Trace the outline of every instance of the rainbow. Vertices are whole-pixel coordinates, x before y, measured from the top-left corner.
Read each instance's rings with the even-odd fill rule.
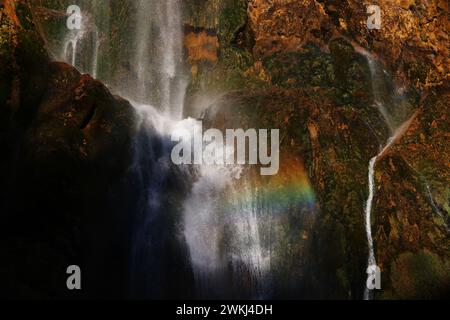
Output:
[[[315,192],[303,163],[301,159],[290,156],[286,159],[281,158],[279,174],[272,176],[262,176],[255,174],[251,174],[251,178],[244,175],[241,181],[234,186],[233,191],[230,195],[230,203],[241,203],[255,198],[248,195],[249,188],[257,194],[256,198],[264,199],[264,202],[268,205],[276,212],[281,213],[292,207],[305,209],[309,211],[313,211],[317,205]]]

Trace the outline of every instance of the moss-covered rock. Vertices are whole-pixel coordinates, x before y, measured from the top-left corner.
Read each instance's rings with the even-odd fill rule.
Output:
[[[401,253],[392,265],[390,278],[396,294],[399,299],[427,299],[445,296],[448,292],[448,286],[450,282],[450,275],[448,271],[450,267],[449,262],[443,261],[435,254],[425,249],[416,253],[408,252]]]
[[[363,224],[363,204],[366,197],[367,167],[370,156],[376,152],[378,146],[373,132],[366,128],[364,116],[358,109],[338,104],[332,98],[332,90],[323,88],[293,89],[276,88],[233,92],[221,98],[219,103],[210,109],[207,117],[212,128],[280,128],[281,147],[280,152],[280,172],[274,177],[262,178],[257,175],[251,177],[258,184],[258,190],[263,190],[272,195],[269,206],[276,206],[276,220],[271,225],[273,234],[271,246],[277,254],[273,257],[275,289],[273,294],[277,297],[358,298],[362,295],[366,257],[366,242]],[[298,181],[309,181],[314,200],[312,207],[308,206],[301,187],[296,187]]]
[[[444,87],[423,100],[417,115],[402,138],[380,162],[377,167],[376,181],[378,185],[374,211],[374,220],[376,250],[379,263],[385,273],[384,286],[387,292],[402,298],[425,298],[438,297],[448,293],[450,286],[448,265],[450,260],[449,215],[449,172],[446,160],[449,152],[446,141],[449,127],[448,116],[448,89]],[[418,271],[422,263],[423,273]]]

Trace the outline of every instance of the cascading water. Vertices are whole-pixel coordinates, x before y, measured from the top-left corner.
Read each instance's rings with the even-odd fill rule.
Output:
[[[79,16],[80,22],[80,28],[66,29],[66,33],[63,40],[63,47],[62,51],[57,58],[71,64],[82,72],[86,72],[91,74],[95,78],[97,77],[98,67],[99,43],[100,45],[98,27],[95,22],[96,18],[95,15],[99,13],[98,7],[106,5],[98,1],[86,2],[81,1],[80,6],[81,11]],[[68,14],[74,14],[69,12]]]
[[[260,220],[263,209],[258,200],[258,189],[250,185],[249,181],[243,181],[243,187],[238,188],[233,188],[231,194],[234,195],[230,208],[227,213],[232,222],[231,241],[230,245],[231,249],[231,260],[234,273],[238,273],[242,272],[241,268],[248,272],[252,286],[250,290],[253,298],[257,298],[261,299],[267,297],[270,293],[270,280],[268,276],[270,269],[270,253],[269,248],[263,246],[260,231],[261,225]]]
[[[164,291],[182,287],[180,283],[192,275],[194,284],[186,285],[195,288],[195,296],[210,298],[234,297],[239,294],[246,298],[262,298],[270,296],[271,274],[277,271],[272,264],[272,258],[276,256],[274,224],[280,229],[284,222],[272,217],[276,214],[287,215],[290,209],[305,204],[311,209],[314,196],[303,173],[299,177],[298,181],[293,181],[292,190],[281,189],[276,195],[278,201],[272,201],[252,183],[251,175],[244,174],[244,169],[238,165],[220,166],[200,165],[190,170],[172,165],[170,157],[171,147],[170,134],[174,128],[182,127],[188,130],[192,127],[193,119],[183,119],[183,103],[187,84],[183,72],[183,33],[180,8],[181,0],[136,0],[131,2],[133,15],[130,37],[125,40],[126,50],[118,55],[125,61],[126,81],[118,81],[112,73],[110,79],[105,72],[100,72],[100,79],[130,101],[136,110],[136,125],[138,132],[134,142],[134,161],[130,169],[136,189],[142,191],[133,232],[130,273],[130,296],[162,298]],[[113,61],[104,48],[110,44],[109,15],[112,11],[111,2],[98,0],[93,2],[77,1],[84,17],[81,30],[68,31],[60,49],[63,53],[61,58],[83,71],[97,75],[100,60]],[[95,45],[86,45],[89,41]],[[297,176],[291,172],[288,176]]]
[[[136,85],[121,89],[134,105],[136,109],[142,133],[136,142],[136,152],[135,170],[140,178],[143,188],[147,189],[146,195],[143,199],[142,211],[136,225],[131,267],[133,295],[144,296],[159,296],[166,285],[160,275],[165,272],[160,264],[165,253],[165,234],[176,239],[176,229],[166,233],[161,233],[161,221],[168,212],[177,210],[175,204],[170,204],[165,201],[168,181],[171,177],[173,168],[170,157],[172,143],[169,138],[173,129],[181,127],[189,131],[193,125],[193,119],[182,120],[184,98],[186,83],[183,73],[182,56],[182,29],[180,3],[178,0],[160,1],[136,1],[136,22],[134,38],[130,41],[135,50],[131,54],[132,63],[130,73],[136,75]],[[252,276],[251,296],[261,297],[263,292],[261,279],[267,269],[267,255],[260,244],[257,208],[252,200],[254,196],[250,188],[237,190],[234,185],[239,179],[241,167],[237,166],[214,166],[200,165],[194,175],[179,167],[180,179],[195,181],[182,206],[182,222],[178,222],[181,241],[186,243],[190,262],[199,295],[208,295],[209,289],[220,281],[225,286],[228,264],[232,263],[236,281],[243,281],[243,269]],[[224,241],[228,241],[226,253],[223,253]],[[244,198],[236,201],[237,195],[242,196],[244,191]]]
[[[141,297],[161,297],[175,277],[164,266],[165,257],[173,248],[173,241],[185,242],[177,237],[179,226],[179,221],[171,221],[169,217],[176,214],[178,205],[170,197],[170,179],[172,184],[182,184],[184,179],[189,178],[189,174],[181,168],[175,174],[170,155],[173,144],[170,140],[170,134],[176,126],[190,127],[192,120],[182,120],[186,83],[183,76],[182,55],[182,31],[180,0],[158,1],[139,0],[135,2],[136,21],[134,37],[129,43],[134,49],[130,58],[132,62],[130,73],[136,75],[136,79],[131,80],[132,85],[119,89],[132,100],[138,116],[141,133],[136,141],[136,152],[135,171],[142,177],[141,188],[146,190],[141,205],[142,211],[138,215],[135,227],[131,261],[131,295]],[[179,245],[180,249],[175,250],[172,256],[178,256],[184,245]],[[174,181],[174,174],[181,176],[180,181]],[[184,257],[179,257],[178,264],[184,264]]]
[[[183,55],[182,40],[183,34],[180,4],[179,0],[158,1],[154,0],[136,0],[131,2],[135,17],[129,21],[136,21],[131,36],[124,44],[131,49],[123,53],[122,57],[131,62],[130,78],[135,77],[130,84],[122,82],[117,90],[136,105],[138,113],[143,113],[145,106],[149,106],[145,116],[159,112],[168,120],[178,121],[182,119],[185,89],[187,85],[183,72]],[[79,0],[74,2],[81,10],[81,28],[72,30],[65,28],[65,35],[63,40],[61,53],[55,57],[73,65],[82,72],[90,72],[95,78],[99,69],[100,42],[110,42],[110,16],[112,8],[110,1],[98,0],[89,1],[85,0]],[[115,79],[106,77],[103,81],[108,85],[112,85]]]
[[[70,62],[74,67],[76,64],[76,58],[77,46],[79,37],[78,33],[74,33],[76,34],[70,36],[68,40],[65,43],[64,50],[64,54],[63,54],[66,59],[66,61],[70,61]]]
[[[136,30],[135,37],[131,44],[136,48],[132,60],[131,72],[137,75],[137,83],[126,91],[135,101],[146,104],[150,103],[159,106],[158,110],[174,120],[181,120],[183,115],[184,96],[187,84],[183,72],[182,26],[179,0],[158,1],[141,0],[137,2]]]
[[[122,40],[120,50],[111,49],[112,37],[116,36],[121,30],[112,30],[110,25],[111,15],[118,10],[111,1],[99,0],[80,0],[64,4],[69,7],[74,4],[80,8],[81,28],[72,30],[64,28],[65,34],[55,58],[71,64],[81,72],[87,72],[96,78],[98,74],[100,61],[104,60],[103,65],[112,64],[108,67],[127,65],[127,81],[117,81],[117,72],[101,72],[100,79],[130,101],[136,112],[136,125],[138,132],[134,142],[134,162],[130,169],[137,189],[142,190],[142,194],[133,233],[130,273],[130,295],[140,297],[157,297],[163,295],[164,288],[170,286],[162,274],[168,274],[163,265],[164,257],[170,249],[172,238],[177,240],[176,222],[168,221],[169,212],[175,215],[177,205],[171,202],[168,189],[173,182],[174,169],[170,157],[171,146],[170,133],[175,125],[189,125],[189,120],[182,121],[184,98],[186,83],[183,73],[182,30],[180,0],[138,0],[130,1],[128,10],[134,16],[121,26],[132,31],[127,34],[128,38]],[[178,174],[181,183],[185,174],[180,167]],[[115,61],[117,57],[123,61]]]
[[[375,187],[374,176],[375,166],[379,158],[391,145],[394,140],[390,138],[387,144],[379,154],[371,159],[369,163],[368,178],[369,193],[368,198],[366,202],[365,213],[365,226],[368,243],[368,252],[369,250],[368,259],[368,273],[370,277],[377,267],[376,262],[372,233],[371,220],[372,205],[375,191]],[[367,300],[371,298],[371,293],[367,286],[366,286],[364,294],[364,299]]]
[[[151,24],[148,23],[147,15],[154,11],[153,5],[153,1],[140,0],[138,3],[138,9],[136,20],[136,34],[134,40],[136,47],[132,65],[136,68],[136,72],[138,83],[134,96],[141,102],[145,101],[148,93],[147,86],[149,80],[147,74],[152,71],[147,69],[151,66],[150,43],[151,45]],[[146,21],[146,23],[142,22]]]
[[[97,78],[98,68],[98,64],[99,44],[99,36],[98,31],[96,28],[93,33],[94,50],[93,54],[92,67],[92,74],[93,78]]]
[[[238,179],[240,167],[236,166],[216,166],[200,165],[193,176],[185,171],[187,178],[195,181],[183,205],[182,234],[187,247],[198,291],[203,295],[213,294],[210,289],[221,281],[225,281],[227,265],[231,260],[236,268],[235,275],[243,265],[254,275],[261,278],[266,261],[260,245],[256,207],[252,206],[252,195],[247,187],[245,206],[241,203],[229,204],[231,200],[224,197],[225,193],[235,195],[242,194],[243,190],[233,190],[234,185]],[[167,138],[174,127],[183,127],[188,130],[192,127],[191,119],[181,120],[183,115],[183,105],[186,83],[183,75],[182,56],[182,30],[180,4],[178,0],[162,1],[138,1],[138,11],[135,43],[134,68],[139,82],[132,96],[138,101],[145,101],[159,106],[159,116],[152,115],[152,126],[162,126],[156,130],[160,135]],[[168,147],[160,161],[162,168],[157,170],[159,179],[156,187],[151,188],[151,211],[153,215],[161,208],[154,207],[162,193],[157,188],[163,184],[164,176],[168,174],[169,158]],[[223,254],[226,229],[231,230],[233,241],[229,244],[230,250],[227,254]],[[139,114],[149,113],[150,106],[139,106]],[[261,286],[261,281],[255,281],[254,292],[261,291],[255,287]],[[149,11],[154,12],[150,19],[146,18]],[[165,146],[171,145],[166,139]],[[141,239],[136,243],[146,243]]]
[[[371,217],[373,203],[375,192],[375,185],[374,176],[376,163],[383,155],[404,132],[408,127],[414,116],[410,117],[410,113],[409,106],[406,102],[405,96],[400,93],[389,81],[389,75],[387,71],[382,68],[377,60],[368,52],[360,47],[355,49],[366,58],[370,69],[371,74],[372,90],[374,98],[374,105],[382,115],[389,130],[391,135],[388,139],[386,144],[382,147],[380,152],[370,160],[368,168],[368,187],[369,193],[364,211],[365,217],[365,226],[368,243],[368,265],[367,269],[368,277],[364,292],[364,300],[372,299],[373,293],[368,287],[368,282],[375,277],[375,273],[377,268],[372,234]]]
[[[189,250],[196,283],[200,292],[203,297],[219,297],[233,293],[233,284],[230,285],[229,275],[232,274],[235,282],[240,284],[250,279],[251,284],[246,294],[253,298],[261,298],[267,295],[267,275],[270,265],[269,249],[263,247],[259,232],[262,207],[258,205],[258,190],[251,186],[244,172],[244,167],[237,165],[225,165],[221,166],[204,164],[199,167],[198,177],[184,205],[184,234]],[[226,158],[234,156],[227,153]]]

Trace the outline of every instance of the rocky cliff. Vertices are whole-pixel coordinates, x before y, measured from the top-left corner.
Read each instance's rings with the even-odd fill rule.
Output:
[[[191,96],[193,104],[203,101],[199,96],[202,91],[217,93],[233,90],[232,95],[220,99],[222,107],[227,111],[218,118],[220,122],[248,125],[247,119],[259,119],[252,125],[282,129],[284,149],[305,165],[318,196],[319,213],[311,232],[312,239],[307,250],[299,247],[292,254],[298,257],[296,268],[306,271],[303,275],[292,276],[291,281],[300,281],[307,289],[297,295],[333,298],[361,298],[364,284],[365,259],[367,255],[363,217],[367,191],[367,167],[369,159],[377,154],[379,146],[384,144],[389,134],[378,112],[373,108],[375,95],[371,71],[363,52],[371,52],[371,58],[378,62],[389,75],[398,91],[406,92],[408,109],[419,113],[408,130],[376,165],[376,191],[372,225],[374,229],[376,257],[382,270],[382,290],[375,298],[426,298],[447,295],[450,287],[449,268],[449,251],[448,144],[448,112],[449,44],[448,1],[378,1],[374,3],[366,1],[265,1],[261,0],[231,1],[186,1],[187,11],[186,23],[189,27],[186,43],[192,73]],[[366,11],[369,4],[377,4],[381,7],[382,29],[369,30],[366,25],[368,15]],[[239,108],[226,108],[226,104],[237,104]],[[202,56],[196,52],[209,52]]]
[[[197,110],[207,108],[206,119],[211,127],[279,128],[281,132],[280,176],[266,179],[254,177],[254,183],[265,192],[274,192],[278,200],[287,203],[277,214],[276,230],[280,237],[273,241],[279,255],[274,274],[273,298],[321,298],[362,299],[364,290],[368,253],[364,222],[364,209],[368,194],[368,164],[393,133],[374,103],[381,90],[375,85],[373,63],[383,72],[384,91],[392,91],[403,98],[401,106],[393,103],[393,110],[403,109],[416,116],[375,165],[375,192],[372,220],[376,260],[382,271],[382,289],[374,294],[379,299],[445,297],[450,291],[449,182],[450,174],[449,159],[449,6],[447,1],[401,0],[356,1],[350,0],[183,0],[185,62],[190,78],[186,100],[186,115],[201,116]],[[6,281],[4,295],[35,297],[67,297],[60,284],[65,282],[65,268],[75,260],[96,267],[87,273],[88,296],[123,296],[127,294],[129,256],[133,207],[139,204],[137,185],[127,178],[132,154],[135,115],[129,103],[113,95],[102,83],[64,63],[53,62],[49,55],[61,39],[54,25],[65,19],[63,1],[37,0],[33,1],[6,1],[0,12],[0,124],[1,170],[0,174],[1,214],[3,219],[1,249],[4,258],[0,274]],[[128,0],[117,0],[109,7],[116,20],[104,21],[110,42],[99,42],[105,57],[100,56],[99,79],[112,79],[111,88],[136,77],[130,73],[125,36],[136,28],[129,18],[133,8]],[[160,265],[175,274],[165,295],[174,297],[189,270],[177,271],[181,263],[173,254]],[[315,202],[305,211],[295,193],[297,181],[308,181]],[[369,30],[366,25],[368,4],[380,5],[382,21],[381,29]],[[244,298],[251,278],[245,283],[233,283]],[[155,235],[175,247],[161,230],[154,229]],[[113,285],[109,280],[113,275],[117,281]],[[163,201],[173,202],[172,195]]]
[[[6,1],[4,8],[0,9],[0,58],[2,65],[0,71],[0,147],[2,151],[0,180],[1,200],[1,240],[2,262],[0,273],[4,280],[1,295],[12,298],[37,298],[70,297],[70,293],[64,289],[66,267],[80,260],[84,266],[94,266],[107,273],[99,273],[91,267],[85,275],[87,285],[93,284],[85,295],[121,296],[124,290],[130,238],[129,226],[132,218],[125,216],[124,203],[133,199],[133,188],[127,181],[127,172],[131,159],[131,140],[135,130],[134,123],[135,113],[128,102],[111,94],[105,86],[88,75],[82,75],[75,69],[67,64],[50,61],[43,41],[34,24],[28,1]],[[111,274],[122,275],[115,284],[108,285]],[[100,232],[103,237],[94,237]]]
[[[251,66],[235,63],[229,65],[233,70],[237,67],[248,72],[258,69],[260,75],[265,73],[260,65],[262,58],[272,56],[277,53],[288,53],[302,52],[306,44],[314,44],[326,52],[330,50],[330,42],[337,38],[344,38],[351,43],[364,47],[380,59],[393,74],[396,80],[407,86],[416,86],[423,89],[444,84],[449,76],[448,62],[449,52],[448,44],[449,40],[448,2],[443,0],[434,2],[424,1],[391,0],[371,2],[367,1],[314,1],[310,0],[288,1],[234,0],[220,1],[186,1],[188,15],[186,21],[188,25],[216,31],[214,36],[221,41],[220,54],[224,63],[229,59],[232,51]],[[366,9],[370,5],[377,5],[381,8],[382,25],[381,29],[368,29],[366,23],[369,16]]]

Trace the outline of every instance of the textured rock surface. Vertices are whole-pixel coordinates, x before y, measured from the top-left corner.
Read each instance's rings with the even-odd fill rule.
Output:
[[[2,63],[1,74],[0,118],[1,126],[0,147],[2,151],[0,180],[1,200],[1,240],[2,264],[0,271],[3,280],[1,296],[42,298],[63,297],[70,295],[65,286],[66,268],[75,262],[82,263],[84,284],[90,287],[82,295],[120,296],[125,291],[123,286],[127,278],[126,264],[128,260],[129,226],[131,218],[124,215],[133,211],[125,206],[125,201],[133,198],[132,187],[126,188],[126,175],[131,155],[131,138],[134,133],[134,111],[128,102],[112,96],[103,84],[65,64],[50,62],[44,49],[44,45],[32,21],[28,5],[24,0],[9,5],[9,10],[0,10],[1,32],[0,54]],[[121,275],[119,282],[109,285],[111,274]],[[112,272],[99,273],[103,268]]]
[[[449,196],[448,181],[450,181],[450,168],[447,160],[450,152],[448,142],[450,125],[448,117],[450,108],[448,90],[443,89],[430,94],[422,103],[419,113],[404,136],[379,164],[376,178],[378,187],[375,203],[375,234],[378,260],[385,275],[382,297],[409,298],[424,298],[432,296],[444,296],[448,294],[450,279],[450,271],[449,206]]]
[[[280,231],[288,237],[276,243],[286,264],[277,273],[276,297],[303,298],[361,298],[364,287],[367,252],[363,213],[367,192],[367,164],[388,137],[388,130],[375,108],[369,64],[357,51],[364,47],[392,75],[400,91],[408,93],[408,103],[419,112],[410,127],[376,166],[376,190],[373,213],[373,227],[376,257],[382,271],[382,290],[375,298],[425,298],[446,296],[450,287],[449,267],[450,255],[448,226],[449,214],[449,102],[449,9],[447,0],[377,0],[382,10],[381,30],[368,30],[366,26],[368,1],[286,0],[184,0],[186,62],[190,65],[191,79],[188,95],[188,110],[192,110],[205,93],[215,97],[231,91],[220,99],[221,110],[212,121],[216,126],[282,128],[282,173],[305,169],[317,196],[317,215],[310,221],[302,221],[298,208],[279,213],[283,222]],[[102,84],[64,64],[50,62],[25,5],[13,6],[8,0],[6,9],[1,12],[0,53],[2,64],[0,71],[0,146],[5,155],[0,159],[1,173],[2,212],[12,223],[2,228],[2,253],[10,264],[0,266],[0,272],[9,292],[30,296],[61,296],[66,266],[75,258],[97,266],[99,271],[111,260],[118,267],[110,271],[124,274],[129,236],[123,212],[124,199],[133,204],[132,187],[124,191],[120,181],[129,159],[132,112],[129,103],[112,96]],[[133,30],[127,0],[113,2],[111,9],[117,19],[111,30],[109,51],[100,72],[115,74],[119,83],[130,69],[119,53],[127,45],[120,40]],[[98,285],[104,291],[92,293],[102,296],[125,292],[125,282],[109,289],[106,272]],[[63,19],[47,11],[39,13],[49,22],[41,26],[52,32],[52,22]],[[175,265],[178,261],[162,261],[162,267]],[[35,274],[27,267],[38,260]],[[38,1],[61,6],[61,1]],[[167,294],[177,290],[176,279]],[[88,252],[80,252],[86,238]],[[22,231],[25,218],[30,224]],[[95,234],[105,234],[100,241]]]
[[[275,277],[274,296],[280,298],[305,299],[322,298],[360,298],[362,293],[366,260],[366,242],[363,224],[362,206],[366,197],[366,167],[371,156],[377,149],[376,136],[365,128],[366,124],[358,110],[347,105],[340,104],[333,100],[333,90],[320,88],[304,89],[278,89],[274,88],[231,93],[223,97],[214,113],[212,128],[280,128],[281,145],[280,154],[280,173],[276,176],[261,180],[262,188],[270,188],[282,179],[281,186],[291,186],[302,173],[307,172],[317,198],[315,213],[305,213],[304,204],[301,200],[294,201],[276,214],[281,223],[275,226],[277,235],[284,235],[274,241],[273,245],[278,255],[273,262]],[[278,197],[272,199],[275,205],[281,201],[286,201]]]
[[[296,268],[302,266],[312,271],[306,278],[296,274],[291,280],[306,285],[310,294],[319,297],[362,298],[367,252],[363,221],[364,204],[367,197],[367,162],[386,140],[388,133],[372,106],[374,99],[368,63],[359,53],[364,47],[391,75],[398,88],[409,95],[409,106],[419,111],[410,128],[376,166],[376,190],[373,217],[376,256],[382,270],[383,289],[376,298],[424,298],[444,296],[450,291],[449,268],[450,255],[448,226],[449,212],[448,137],[449,11],[448,1],[382,1],[272,0],[249,0],[229,7],[208,1],[209,5],[201,7],[196,1],[186,1],[189,6],[197,5],[198,10],[186,18],[187,24],[214,29],[219,40],[219,58],[216,65],[197,63],[190,91],[193,103],[202,100],[195,96],[201,92],[222,92],[233,89],[232,100],[221,105],[237,103],[243,111],[233,110],[244,125],[252,112],[256,112],[260,127],[281,127],[287,141],[293,141],[296,158],[304,162],[319,199],[320,213],[314,224],[314,238],[309,247],[311,252],[299,251],[299,257],[311,254],[315,261],[307,266],[300,257]],[[368,15],[366,11],[369,4],[378,4],[383,12],[381,30],[369,30],[366,25]],[[296,119],[294,131],[285,119]],[[224,23],[228,16],[234,27]],[[239,127],[239,119],[233,122]]]
[[[220,5],[208,0],[209,5],[196,7],[195,17],[190,18],[189,22],[196,26],[205,26],[217,30],[221,43],[221,52],[228,51],[230,46],[247,45],[243,49],[249,50],[255,60],[272,55],[278,52],[301,52],[306,44],[315,44],[326,51],[330,41],[337,37],[346,37],[355,43],[364,47],[379,58],[393,73],[397,80],[423,89],[443,84],[449,78],[449,38],[450,28],[448,18],[449,6],[447,1],[418,1],[390,0],[373,2],[367,1],[328,1],[300,0],[290,1],[273,0],[267,1],[253,0],[248,2],[247,14],[241,9],[248,1],[225,1]],[[382,26],[380,30],[369,30],[366,25],[368,15],[366,11],[369,4],[378,4],[382,12]],[[196,1],[186,1],[190,6]],[[233,28],[224,28],[232,23]],[[230,22],[226,25],[222,20],[226,20]],[[245,41],[235,41],[240,39]]]

